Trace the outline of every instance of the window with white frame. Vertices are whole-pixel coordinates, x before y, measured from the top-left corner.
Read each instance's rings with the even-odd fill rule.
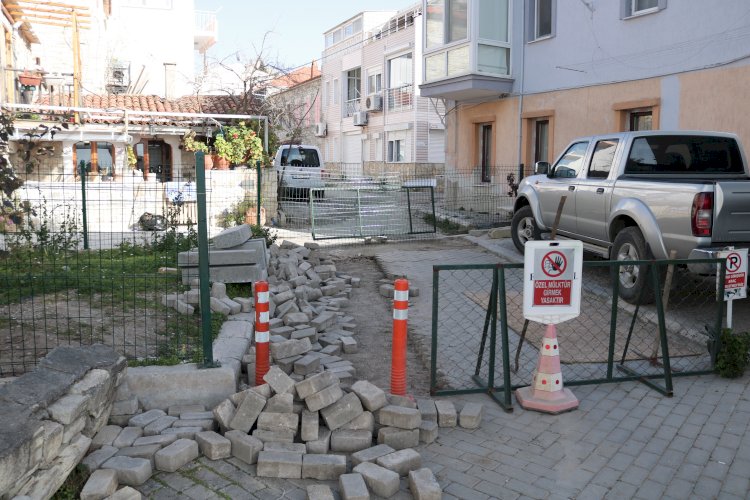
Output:
[[[427,0],[426,33],[426,45],[428,49],[456,42],[468,38],[468,0]]]
[[[375,161],[383,161],[383,140],[380,136],[375,139]]]
[[[666,8],[666,0],[621,0],[621,18],[625,18],[654,13]]]
[[[409,161],[408,146],[408,139],[406,131],[394,131],[388,133],[386,160],[387,162],[392,163],[404,162]]]
[[[340,101],[339,97],[340,97],[339,79],[334,79],[333,82],[333,99],[332,104],[334,105],[338,105]]]
[[[388,60],[388,88],[396,88],[412,84],[413,82],[413,73],[412,54],[408,53]]]
[[[382,72],[380,68],[368,70],[367,85],[367,90],[366,88],[367,95],[370,95],[380,93],[382,89]]]
[[[556,15],[556,8],[557,0],[531,0],[526,3],[528,27],[528,41],[532,41],[551,37],[555,35]]]

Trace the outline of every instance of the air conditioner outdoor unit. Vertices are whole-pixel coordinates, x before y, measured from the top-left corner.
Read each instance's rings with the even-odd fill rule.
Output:
[[[315,126],[315,136],[319,137],[323,137],[326,136],[327,130],[326,123],[316,123]]]
[[[378,111],[382,110],[382,96],[380,95],[374,94],[367,97],[365,102],[365,106],[366,110],[371,111]]]
[[[368,118],[366,110],[361,112],[357,112],[353,114],[353,125],[358,126],[366,126],[367,124]]]

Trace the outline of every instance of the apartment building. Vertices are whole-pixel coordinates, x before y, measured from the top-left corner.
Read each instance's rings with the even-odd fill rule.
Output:
[[[389,172],[442,171],[444,160],[444,109],[441,101],[422,97],[419,86],[423,82],[421,41],[422,35],[422,6],[417,3],[399,12],[362,12],[325,32],[325,46],[322,62],[322,120],[316,127],[317,135],[323,138],[323,150],[327,163],[340,163],[345,174],[355,176],[372,173]]]
[[[446,120],[446,169],[475,172],[484,183],[502,182],[489,175],[492,165],[524,163],[528,173],[535,161],[552,161],[576,136],[639,129],[698,129],[736,132],[747,148],[750,144],[750,93],[750,11],[745,0],[727,0],[711,7],[701,0],[584,0],[573,2],[558,0],[423,0],[422,41],[425,81],[421,86],[422,95],[442,100],[450,111]]]

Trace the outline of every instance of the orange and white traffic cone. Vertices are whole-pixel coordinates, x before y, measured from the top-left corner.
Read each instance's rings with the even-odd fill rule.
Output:
[[[407,339],[408,305],[409,287],[407,279],[397,279],[394,283],[393,324],[392,351],[391,386],[391,393],[397,395],[406,396],[406,373]]]
[[[255,325],[255,339],[256,355],[255,378],[255,384],[259,385],[263,382],[263,378],[269,370],[269,342],[270,338],[269,327],[269,286],[267,281],[259,281],[255,283],[255,312],[256,316]]]
[[[563,387],[563,381],[560,364],[559,349],[555,325],[547,325],[546,331],[542,341],[538,365],[533,377],[531,386],[520,388],[515,391],[516,398],[522,408],[553,414],[556,414],[578,408],[579,402],[570,390]]]

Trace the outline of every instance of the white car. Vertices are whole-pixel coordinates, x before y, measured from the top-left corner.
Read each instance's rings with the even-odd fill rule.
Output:
[[[325,187],[324,178],[325,172],[321,154],[317,146],[300,144],[301,145],[280,145],[274,158],[274,167],[277,173],[279,184],[283,198],[308,199],[310,188],[321,188]],[[323,197],[323,191],[314,191],[316,197]]]

